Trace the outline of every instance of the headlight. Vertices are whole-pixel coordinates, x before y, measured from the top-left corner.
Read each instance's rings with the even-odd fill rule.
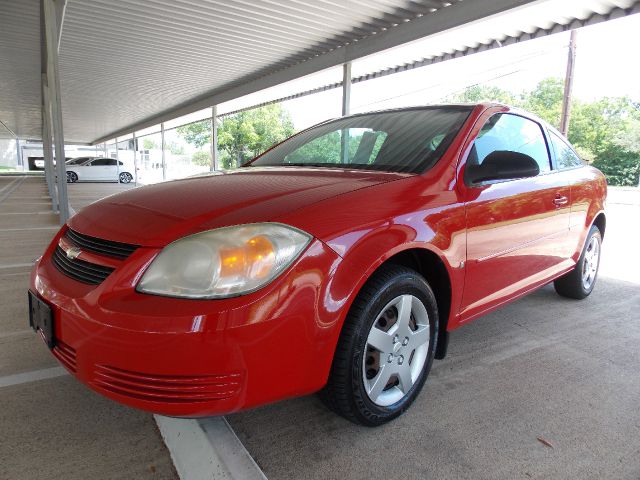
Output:
[[[217,229],[203,232],[182,238],[166,246],[154,260],[144,274],[137,286],[139,292],[168,296],[192,298],[223,298],[250,293],[264,286],[273,280],[295,260],[309,243],[311,238],[308,234],[289,226],[273,223],[262,223]]]

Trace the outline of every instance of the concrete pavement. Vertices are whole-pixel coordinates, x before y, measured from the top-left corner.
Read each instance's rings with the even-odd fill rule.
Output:
[[[111,402],[92,392],[69,375],[57,373],[58,363],[48,351],[40,338],[28,329],[27,299],[26,295],[31,264],[42,252],[58,228],[58,217],[51,212],[43,177],[26,178],[8,188],[17,177],[0,177],[0,300],[0,381],[0,403],[0,479],[79,479],[176,479],[177,475],[152,416]],[[74,186],[69,187],[71,203],[77,207],[85,199],[82,190],[92,185]],[[49,379],[36,380],[53,372],[58,374]],[[113,184],[108,187],[112,192],[123,187]]]

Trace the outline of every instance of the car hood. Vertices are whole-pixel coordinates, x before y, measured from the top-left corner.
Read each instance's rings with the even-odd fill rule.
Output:
[[[183,236],[205,230],[239,224],[272,221],[281,216],[331,197],[378,184],[406,177],[406,174],[337,169],[282,167],[251,167],[228,172],[222,172],[137,188],[102,199],[86,207],[70,219],[69,226],[81,233],[109,240],[141,245],[160,247]]]

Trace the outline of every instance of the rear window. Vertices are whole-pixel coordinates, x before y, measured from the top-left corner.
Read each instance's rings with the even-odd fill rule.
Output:
[[[584,164],[582,161],[572,148],[562,138],[552,131],[550,136],[556,155],[557,167],[560,169],[570,168],[580,166]]]
[[[433,166],[445,152],[468,117],[472,107],[435,107],[428,108],[360,115],[332,121],[312,128],[285,141],[251,162],[248,166],[302,166],[336,168],[373,170],[397,172],[420,173]]]

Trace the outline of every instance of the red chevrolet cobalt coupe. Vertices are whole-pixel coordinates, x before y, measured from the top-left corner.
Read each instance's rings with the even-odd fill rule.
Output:
[[[77,378],[96,391],[118,402],[161,414],[190,417],[223,414],[317,391],[330,408],[352,421],[377,426],[405,412],[421,390],[434,360],[445,356],[450,331],[553,280],[558,294],[581,300],[594,290],[605,226],[606,181],[599,171],[583,164],[569,143],[553,128],[528,113],[494,104],[423,107],[363,114],[328,121],[291,137],[237,170],[139,188],[108,197],[81,210],[60,230],[32,272],[30,298],[30,321],[60,362]]]

